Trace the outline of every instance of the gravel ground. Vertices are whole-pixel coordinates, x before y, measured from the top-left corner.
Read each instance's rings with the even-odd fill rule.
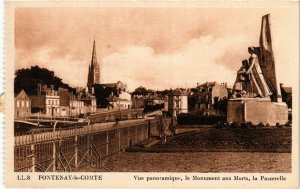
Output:
[[[104,160],[100,169],[91,171],[108,172],[199,172],[203,173],[212,172],[227,172],[268,173],[291,172],[291,153],[263,153],[253,152],[255,153],[247,152],[199,152],[177,153],[164,153],[126,152],[124,153],[116,154]]]
[[[231,173],[235,172],[248,173],[286,173],[291,172],[291,128],[278,129],[274,128],[262,129],[215,129],[211,127],[202,127],[191,129],[181,129],[179,134],[173,137],[165,144],[157,144],[149,148],[137,148],[136,152],[126,152],[113,155],[104,159],[100,168],[93,168],[84,171],[110,172],[199,172],[203,173],[212,172],[224,172]]]

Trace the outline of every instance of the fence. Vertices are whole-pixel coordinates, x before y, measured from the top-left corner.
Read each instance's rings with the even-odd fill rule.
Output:
[[[66,172],[83,170],[87,171],[88,167],[100,167],[103,158],[115,153],[123,150],[128,147],[142,142],[147,140],[151,134],[157,127],[158,121],[155,119],[152,120],[145,120],[138,122],[133,122],[125,124],[115,125],[110,128],[95,128],[91,125],[69,129],[61,129],[57,131],[53,131],[46,129],[23,134],[15,136],[14,159],[14,170],[17,172]]]
[[[135,119],[143,115],[143,109],[126,109],[128,110],[123,110],[101,113],[94,113],[89,116],[89,119],[93,122],[101,123],[104,122],[116,121],[117,119],[120,120],[126,120]]]

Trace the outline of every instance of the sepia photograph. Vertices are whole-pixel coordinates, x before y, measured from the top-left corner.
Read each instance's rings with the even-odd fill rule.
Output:
[[[170,182],[181,182],[176,188],[181,188],[192,179],[190,188],[200,187],[202,182],[226,182],[236,181],[240,184],[260,181],[275,184],[297,187],[298,161],[298,139],[299,45],[299,2],[277,3],[258,3],[216,4],[170,3],[164,2],[153,4],[116,3],[111,6],[100,3],[96,6],[88,4],[73,5],[35,4],[6,4],[8,14],[6,45],[7,66],[8,72],[6,94],[10,100],[7,106],[11,120],[5,127],[9,142],[5,143],[9,150],[6,157],[11,157],[7,170],[17,177],[18,183],[48,180],[101,180],[117,174],[131,175],[129,181],[136,187],[144,182],[157,184],[167,182],[166,187],[174,186]],[[18,187],[48,187],[39,185],[18,185]],[[102,185],[109,187],[122,187],[122,181],[117,185]],[[62,173],[74,173],[74,177],[69,178]]]

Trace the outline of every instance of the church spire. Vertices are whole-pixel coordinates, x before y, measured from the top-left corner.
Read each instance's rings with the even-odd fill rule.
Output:
[[[89,66],[88,79],[87,87],[88,86],[90,90],[91,88],[94,84],[100,84],[100,68],[97,62],[96,49],[95,36],[94,38],[93,47],[91,63]]]
[[[96,46],[95,39],[94,37],[93,48],[92,56],[91,65],[93,65],[95,67],[96,64],[97,66],[97,61],[96,50]]]

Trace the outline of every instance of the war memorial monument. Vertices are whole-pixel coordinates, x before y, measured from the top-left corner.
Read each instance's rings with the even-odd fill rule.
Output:
[[[261,30],[259,43],[259,47],[249,47],[248,51],[250,55],[249,60],[243,60],[241,68],[237,71],[237,77],[233,89],[233,98],[228,101],[227,113],[227,120],[229,123],[234,122],[250,122],[253,124],[269,124],[271,127],[279,124],[285,124],[288,120],[288,109],[286,103],[282,103],[282,99],[279,84],[276,77],[275,60],[272,48],[271,31],[270,16],[269,14],[262,17]]]

